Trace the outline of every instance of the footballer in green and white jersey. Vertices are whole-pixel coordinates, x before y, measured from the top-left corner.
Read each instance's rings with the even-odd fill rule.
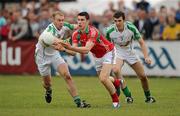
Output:
[[[126,21],[125,23],[124,21],[124,30],[122,32],[118,31],[117,26],[114,24],[113,24],[109,27],[107,29],[106,38],[111,41],[114,42],[117,47],[118,48],[132,50],[133,48],[133,40],[137,40],[141,39],[141,35],[140,33],[134,25],[130,22]]]
[[[140,61],[133,48],[133,41],[136,40],[137,40],[141,48],[146,63],[149,64],[152,62],[148,55],[148,51],[145,43],[136,27],[130,22],[126,21],[125,20],[125,13],[121,11],[118,11],[114,13],[113,18],[114,24],[112,25],[107,29],[106,38],[113,42],[115,42],[114,43],[116,47],[116,55],[117,53],[116,59],[116,63],[113,67],[113,70],[112,70],[115,75],[114,76],[119,79],[124,80],[121,73],[121,70],[124,64],[124,61],[128,63],[136,73],[139,78],[141,81],[142,87],[144,91],[144,94],[146,98],[145,102],[148,103],[152,103],[156,102],[155,98],[151,96],[150,90],[147,77],[143,67],[143,65]],[[125,84],[123,81],[122,85],[123,93],[125,94],[127,103],[132,103],[133,101],[133,99],[130,92],[127,88],[126,82]],[[115,90],[119,93],[118,89]]]
[[[36,46],[37,49],[41,49],[42,50],[42,54],[43,53],[46,55],[54,55],[57,51],[58,53],[58,51],[52,48],[50,44],[52,44],[54,39],[56,38],[61,39],[63,39],[66,33],[67,32],[74,29],[74,25],[72,24],[68,24],[70,23],[65,22],[61,29],[59,31],[53,23],[49,24],[47,27],[42,33],[39,37],[39,40]],[[50,41],[46,41],[49,43],[46,43],[45,39],[46,40],[47,39]]]
[[[107,28],[106,38],[110,41],[114,43],[116,48],[117,58],[119,57],[120,58],[124,60],[126,59],[129,64],[132,64],[138,61],[139,59],[139,58],[135,53],[133,43],[133,41],[137,40],[137,41],[142,38],[140,33],[137,29],[131,22],[125,21],[124,24],[124,28],[122,32],[119,31],[116,25],[117,24],[112,24],[111,26]],[[130,57],[127,56],[131,55],[130,56]]]

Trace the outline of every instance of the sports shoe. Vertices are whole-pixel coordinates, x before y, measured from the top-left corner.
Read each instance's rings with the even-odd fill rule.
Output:
[[[144,101],[147,103],[152,103],[156,102],[155,98],[151,96],[149,97]]]
[[[46,90],[45,97],[46,102],[49,103],[51,102],[52,98],[52,90],[50,89],[51,90]]]
[[[131,97],[126,97],[125,101],[129,104],[133,103],[133,98]]]
[[[118,102],[113,102],[112,107],[115,108],[119,108],[120,107],[120,103]]]
[[[78,106],[76,107],[81,108],[90,108],[92,106],[90,104],[85,102],[85,100],[81,101],[83,102],[79,102],[81,103],[76,105]]]

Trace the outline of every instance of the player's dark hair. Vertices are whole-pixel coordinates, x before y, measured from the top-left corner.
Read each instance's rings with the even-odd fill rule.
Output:
[[[81,12],[77,15],[80,16],[85,16],[86,20],[89,20],[90,17],[88,13],[86,12]]]
[[[124,21],[125,19],[125,13],[121,11],[116,11],[113,16],[114,18],[118,18],[122,17]]]

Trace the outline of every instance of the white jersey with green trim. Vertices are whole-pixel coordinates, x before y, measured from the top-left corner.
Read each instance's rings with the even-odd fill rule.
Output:
[[[45,34],[48,32],[50,32],[52,34],[51,39],[53,36],[59,38],[59,39],[63,39],[63,38],[65,35],[66,31],[73,30],[74,28],[74,26],[73,25],[68,23],[64,23],[64,26],[60,29],[62,30],[58,30],[52,22],[51,25],[50,23],[44,31],[43,31],[39,37],[39,40],[37,44],[36,45],[36,51],[40,50],[39,51],[41,55],[46,55],[50,56],[56,54],[58,51],[54,49],[50,46],[48,47],[43,45],[42,43],[42,39],[45,37],[50,37],[50,35]]]
[[[118,31],[117,26],[114,24],[113,24],[109,27],[107,29],[106,33],[106,37],[107,39],[115,44],[117,51],[119,50],[132,51],[133,49],[133,41],[135,40],[139,40],[141,37],[141,35],[137,28],[130,22],[126,21],[125,23],[124,21],[124,30],[122,32]]]

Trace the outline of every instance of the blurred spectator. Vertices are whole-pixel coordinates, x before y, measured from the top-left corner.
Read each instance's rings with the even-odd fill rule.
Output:
[[[7,10],[4,10],[0,11],[0,30],[2,26],[6,25],[6,20],[5,16],[7,12]]]
[[[175,16],[177,24],[178,23],[180,23],[180,0],[178,3],[178,8],[176,12],[176,16]]]
[[[39,23],[37,21],[37,17],[33,11],[30,11],[27,16],[28,23],[28,27],[29,35],[31,35],[31,38],[38,38],[39,34],[38,32],[39,28]]]
[[[147,17],[147,12],[143,9],[139,9],[138,12],[138,19],[135,20],[134,24],[143,36],[145,40],[149,40],[152,39],[153,26],[152,25],[150,21]]]
[[[127,15],[129,10],[125,5],[124,0],[119,0],[118,3],[118,11],[122,11]]]
[[[146,12],[148,12],[150,8],[150,6],[149,2],[148,2],[145,0],[141,0],[141,1],[137,3],[136,8],[139,9],[145,9]]]
[[[107,18],[110,23],[114,22],[112,21],[113,13],[113,12],[109,10],[105,10],[103,14],[103,16]]]
[[[149,18],[151,23],[153,27],[151,28],[154,28],[154,26],[158,25],[159,22],[158,17],[156,11],[156,9],[155,8],[151,8],[149,12]]]
[[[101,18],[102,18],[101,23],[100,23],[98,28],[103,35],[106,35],[106,28],[110,26],[110,23],[108,19],[103,15]]]
[[[22,2],[20,4],[21,11],[22,17],[26,17],[28,12],[27,4],[27,0],[22,0]]]
[[[10,29],[10,31],[8,37],[10,40],[15,41],[21,39],[28,39],[27,37],[29,36],[27,35],[28,29],[28,24],[27,20],[26,20],[21,17],[21,13],[20,10],[17,10],[13,12],[12,17],[12,23]]]
[[[10,26],[9,15],[9,14],[8,10],[4,9],[5,10],[0,11],[0,41],[8,39],[7,38]]]
[[[116,11],[114,7],[114,4],[111,0],[108,4],[108,10],[114,13]]]
[[[152,36],[153,40],[162,40],[162,34],[166,25],[166,17],[164,15],[160,14],[159,13],[158,19],[159,17],[158,21],[159,19],[159,24],[154,27]]]
[[[175,18],[175,14],[174,13],[170,13],[168,16],[168,24],[165,28],[163,34],[163,40],[180,40],[180,24],[176,23]]]
[[[50,15],[47,9],[43,9],[40,14],[39,23],[39,33],[43,32],[44,29],[51,23],[49,17],[50,19]]]
[[[167,16],[167,8],[165,6],[161,6],[160,9],[159,15],[160,14],[161,14],[165,16],[166,18]]]

